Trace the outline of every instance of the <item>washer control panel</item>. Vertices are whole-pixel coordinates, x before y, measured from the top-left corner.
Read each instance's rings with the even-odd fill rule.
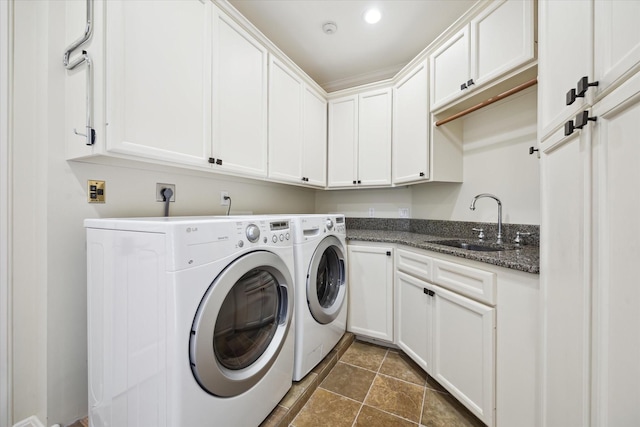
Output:
[[[237,222],[238,239],[236,245],[239,249],[248,244],[251,245],[266,245],[270,246],[274,245],[283,246],[292,245],[291,237],[290,222],[287,220],[277,220],[273,221],[265,220],[256,220],[249,222]]]

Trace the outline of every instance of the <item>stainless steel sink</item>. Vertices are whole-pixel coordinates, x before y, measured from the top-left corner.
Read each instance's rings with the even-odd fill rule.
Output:
[[[432,244],[443,245],[451,247],[469,250],[474,251],[481,251],[488,252],[503,251],[508,249],[501,245],[492,244],[486,243],[471,243],[467,241],[459,240],[444,240],[442,241],[432,241],[426,242]]]

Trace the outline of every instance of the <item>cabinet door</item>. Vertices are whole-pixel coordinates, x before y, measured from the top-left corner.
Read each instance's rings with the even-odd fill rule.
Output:
[[[382,90],[359,94],[359,108],[358,159],[357,176],[359,184],[364,185],[378,186],[391,184],[391,156],[392,92],[391,88]]]
[[[434,378],[489,427],[493,425],[495,402],[495,309],[434,286],[435,293],[434,316]]]
[[[303,138],[303,97],[304,85],[301,79],[277,59],[270,57],[269,66],[269,177],[275,179],[298,183],[302,182],[303,175],[302,166]]]
[[[593,81],[592,65],[592,2],[581,0],[539,0],[539,60],[538,69],[539,73],[538,96],[538,134],[540,139],[544,139],[555,129],[584,108],[586,102],[592,91],[587,92],[587,98],[578,98],[571,106],[566,106],[566,92],[575,87],[580,77],[587,76]]]
[[[541,241],[548,243],[540,246],[540,267],[542,318],[542,426],[580,426],[589,425],[589,421],[590,311],[591,292],[590,263],[590,196],[590,125],[565,138],[562,129],[541,143]]]
[[[424,290],[429,288],[427,283],[399,271],[396,276],[395,290],[396,294],[396,322],[395,327],[397,344],[405,353],[428,373],[432,373],[432,334],[433,298]]]
[[[239,172],[243,174],[263,177],[267,175],[267,50],[228,17],[215,8],[213,30],[213,128],[212,157],[221,162],[213,167],[223,171]]]
[[[593,127],[594,162],[597,179],[594,218],[598,219],[594,226],[596,230],[593,248],[595,269],[593,284],[593,334],[592,425],[603,426],[624,426],[637,425],[640,418],[640,395],[637,387],[640,382],[640,288],[638,284],[638,261],[640,257],[640,223],[636,220],[640,209],[640,193],[637,186],[640,181],[640,170],[637,163],[640,158],[640,145],[637,140],[640,133],[640,73],[635,76],[594,106],[592,113],[597,116],[597,122],[589,124]]]
[[[481,85],[533,59],[534,55],[534,40],[533,21],[534,2],[529,0],[503,0],[494,3],[471,22],[471,75],[476,85]]]
[[[328,140],[328,187],[341,187],[354,186],[357,182],[358,120],[358,95],[329,101],[328,110],[329,131]]]
[[[469,36],[469,27],[466,26],[434,52],[430,57],[430,85],[431,107],[432,111],[461,95],[461,84],[466,83],[470,77]]]
[[[640,30],[637,23],[640,18],[640,2],[623,0],[595,0],[594,5],[595,9],[594,14],[595,26],[594,30],[595,52],[594,56],[595,76],[599,83],[597,90],[599,93],[605,91],[616,81],[629,72],[637,72],[640,65]]]
[[[210,109],[211,101],[209,77],[211,64],[211,5],[196,0],[151,2],[145,1],[106,2],[106,65],[107,151],[136,155],[149,159],[169,160],[173,162],[206,166],[210,150]]]
[[[372,338],[393,342],[393,247],[381,247],[348,245],[349,302],[347,328],[350,332]]]
[[[401,184],[425,180],[429,178],[429,125],[428,121],[429,111],[427,62],[425,61],[414,69],[393,88],[393,164],[392,171],[394,184]]]
[[[303,133],[304,146],[303,151],[303,174],[308,180],[306,184],[322,187],[326,187],[327,149],[327,103],[324,97],[308,87],[305,87],[304,94],[304,110]]]

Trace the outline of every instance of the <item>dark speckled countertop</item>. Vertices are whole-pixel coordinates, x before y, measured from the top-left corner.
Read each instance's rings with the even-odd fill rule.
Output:
[[[460,223],[445,221],[431,221],[431,225],[425,226],[426,220],[399,220],[367,221],[367,219],[347,218],[347,240],[354,241],[381,242],[399,244],[468,259],[535,274],[539,274],[539,249],[537,236],[539,236],[538,227],[529,225],[509,225],[514,233],[510,233],[506,223],[503,227],[506,244],[502,245],[506,250],[489,252],[475,251],[442,245],[433,242],[448,240],[464,240],[470,243],[478,242],[477,238],[465,231],[483,224]],[[515,229],[532,233],[527,244],[523,246],[517,246],[512,243],[511,234],[515,235]],[[488,233],[483,245],[491,246],[493,235]]]

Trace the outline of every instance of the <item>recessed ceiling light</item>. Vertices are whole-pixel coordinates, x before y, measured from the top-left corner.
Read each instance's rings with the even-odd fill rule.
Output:
[[[381,13],[378,9],[372,8],[373,9],[369,9],[364,13],[363,18],[366,22],[370,24],[374,24],[381,20]]]

